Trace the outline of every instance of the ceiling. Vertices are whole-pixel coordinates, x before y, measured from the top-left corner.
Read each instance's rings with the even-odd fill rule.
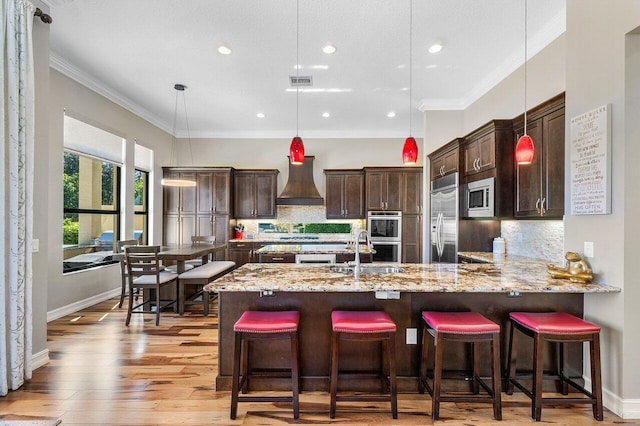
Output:
[[[422,111],[428,109],[464,109],[524,62],[524,1],[504,0],[412,0],[412,26],[409,21],[410,0],[299,0],[299,20],[296,19],[296,0],[44,0],[51,8],[51,65],[55,68],[165,130],[182,138],[188,135],[182,99],[174,126],[176,95],[174,83],[186,84],[185,101],[190,137],[251,138],[292,137],[296,131],[296,91],[290,86],[289,75],[312,76],[314,86],[298,91],[298,128],[301,137],[408,137],[410,107],[413,136],[422,136]],[[530,57],[565,31],[565,0],[537,0],[528,2],[527,44]],[[428,47],[440,40],[445,47],[437,54],[428,53]],[[329,42],[338,49],[331,55],[323,53],[322,47]],[[221,44],[233,50],[228,56],[217,53]],[[299,26],[299,47],[296,51],[296,22]],[[386,117],[391,110],[397,114],[392,118]],[[409,62],[413,73],[410,86]],[[296,70],[296,52],[300,69]]]

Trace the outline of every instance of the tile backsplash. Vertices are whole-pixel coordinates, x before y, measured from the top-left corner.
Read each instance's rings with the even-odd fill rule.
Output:
[[[506,250],[506,254],[517,255],[532,258],[542,259],[560,265],[564,265],[564,222],[559,220],[533,221],[516,220],[518,221],[501,221],[501,235],[505,240]]]
[[[239,219],[235,222],[244,225],[245,233],[256,235],[259,231],[258,223],[271,223],[275,226],[283,226],[293,224],[312,224],[333,223],[350,224],[352,229],[355,231],[366,228],[366,221],[363,219],[344,219],[332,220],[326,219],[326,210],[325,206],[277,206],[276,219],[259,219],[255,220]],[[296,232],[289,230],[285,232]],[[232,226],[235,225],[233,219]]]

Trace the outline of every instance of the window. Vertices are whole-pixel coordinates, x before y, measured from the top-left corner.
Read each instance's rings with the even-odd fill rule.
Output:
[[[115,262],[112,259],[116,237],[119,233],[120,201],[120,167],[111,162],[86,156],[70,151],[65,151],[63,178],[64,192],[63,241],[63,272],[70,272]]]
[[[134,238],[138,239],[140,244],[148,244],[148,198],[148,186],[149,172],[137,169],[136,169],[134,173]]]

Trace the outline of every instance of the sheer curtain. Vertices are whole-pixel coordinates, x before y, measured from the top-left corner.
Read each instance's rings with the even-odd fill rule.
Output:
[[[33,221],[33,166],[34,144],[34,88],[32,34],[33,15],[36,7],[28,0],[1,0],[0,27],[2,54],[0,58],[0,74],[3,83],[0,87],[0,97],[3,120],[0,124],[3,144],[0,153],[0,233],[3,237],[0,249],[0,396],[18,388],[31,377],[32,339],[32,259],[31,252]]]

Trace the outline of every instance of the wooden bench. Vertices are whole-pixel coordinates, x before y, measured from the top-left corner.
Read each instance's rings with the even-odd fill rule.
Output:
[[[185,304],[195,304],[200,302],[193,300],[201,295],[203,304],[204,316],[208,316],[209,310],[210,297],[209,292],[203,291],[201,287],[196,293],[192,295],[186,300],[184,291],[185,286],[192,285],[204,286],[234,269],[236,264],[232,261],[212,261],[203,265],[182,273],[178,276],[179,294],[179,305],[178,310],[180,315],[184,315],[184,308]]]

